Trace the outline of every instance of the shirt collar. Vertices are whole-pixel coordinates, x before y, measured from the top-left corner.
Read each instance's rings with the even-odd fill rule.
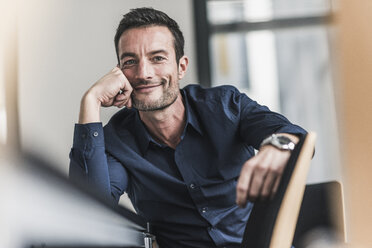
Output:
[[[195,112],[190,104],[187,96],[187,92],[183,89],[181,90],[181,94],[182,94],[185,107],[186,117],[186,124],[185,129],[186,129],[188,124],[190,124],[195,130],[201,134],[203,134],[202,129],[198,120],[197,114]]]
[[[137,109],[134,119],[134,134],[138,142],[139,148],[143,156],[147,150],[150,143],[151,142],[159,146],[163,146],[153,139],[149,133],[143,122],[141,121],[138,110]],[[185,128],[183,132],[182,137],[183,138],[186,132],[188,124],[189,125],[191,125],[195,130],[201,134],[202,134],[202,130],[201,128],[195,112],[190,105],[185,91],[181,89],[181,95],[182,93],[183,100],[185,107],[186,119],[186,123]]]

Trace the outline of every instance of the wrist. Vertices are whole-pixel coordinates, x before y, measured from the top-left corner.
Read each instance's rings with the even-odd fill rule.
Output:
[[[81,104],[82,104],[98,108],[98,110],[101,106],[101,102],[97,96],[97,95],[94,90],[94,89],[91,88],[84,94],[81,100]]]
[[[80,107],[79,120],[79,124],[84,124],[94,122],[100,122],[100,111],[101,103],[91,90],[88,90],[84,95],[81,100]]]
[[[280,150],[286,151],[290,151],[294,150],[295,146],[295,142],[286,135],[278,134],[273,134],[263,140],[260,146],[260,149],[265,146],[269,145],[274,147]]]

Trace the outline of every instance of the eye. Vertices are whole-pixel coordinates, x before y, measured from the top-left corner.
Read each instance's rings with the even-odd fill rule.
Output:
[[[125,65],[132,65],[136,63],[137,62],[133,59],[131,59],[126,61],[122,64]]]
[[[160,62],[166,59],[165,57],[159,56],[155,56],[151,59],[155,62]]]
[[[129,59],[127,60],[122,63],[122,67],[120,68],[124,69],[131,66],[136,64],[136,60],[134,59]]]

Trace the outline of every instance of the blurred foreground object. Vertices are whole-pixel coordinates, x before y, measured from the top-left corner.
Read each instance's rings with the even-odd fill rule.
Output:
[[[5,0],[1,0],[0,3],[0,149],[2,145],[18,150],[20,147],[19,126],[18,103],[18,41],[17,37],[18,33],[17,24],[17,1]]]
[[[344,175],[345,179],[346,210],[347,214],[348,240],[352,247],[363,248],[372,247],[371,222],[372,224],[372,168],[371,164],[372,158],[372,139],[369,137],[372,125],[372,98],[370,95],[372,91],[372,34],[371,29],[372,17],[371,13],[372,5],[372,1],[368,0],[353,1],[347,0],[339,0],[339,10],[335,15],[335,25],[339,31],[338,42],[335,50],[339,65],[339,83],[335,85],[337,91],[338,115],[340,126],[340,133],[341,137],[340,141]]]
[[[1,154],[0,159],[0,195],[1,199],[0,212],[0,247],[13,248],[40,247],[144,247],[145,229],[145,222],[129,210],[121,208],[112,208],[99,199],[79,188],[38,160],[30,156],[21,158],[20,154],[7,155]]]

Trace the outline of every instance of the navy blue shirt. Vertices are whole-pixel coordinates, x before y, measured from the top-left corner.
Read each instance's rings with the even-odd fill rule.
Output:
[[[123,193],[127,192],[137,212],[151,223],[159,244],[161,248],[194,247],[239,247],[247,220],[253,204],[249,202],[245,208],[240,208],[235,204],[237,182],[243,163],[254,155],[254,148],[258,149],[263,139],[273,133],[305,134],[304,129],[292,124],[282,115],[272,112],[266,107],[258,104],[231,86],[227,86],[205,89],[197,85],[190,85],[181,90],[186,111],[186,124],[180,142],[175,149],[159,143],[153,139],[142,122],[136,109],[124,109],[115,114],[103,129],[102,123],[76,124],[73,147],[70,154],[70,177],[79,179],[84,178],[101,193],[111,197],[117,202]]]

